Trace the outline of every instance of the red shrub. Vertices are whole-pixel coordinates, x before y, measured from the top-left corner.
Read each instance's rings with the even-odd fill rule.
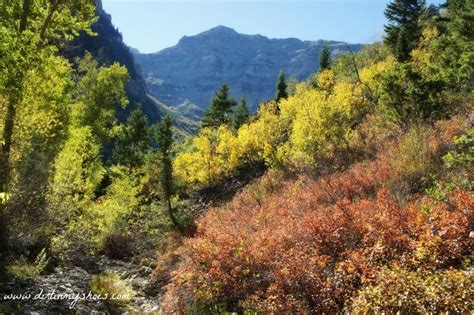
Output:
[[[401,208],[385,189],[380,189],[375,199],[349,200],[356,195],[364,195],[371,185],[360,185],[358,189],[352,189],[357,185],[346,184],[338,191],[324,187],[324,181],[328,179],[313,181],[307,179],[296,183],[288,183],[281,192],[270,197],[263,206],[253,205],[246,207],[240,201],[249,197],[244,192],[225,211],[218,209],[213,210],[200,220],[197,237],[188,240],[184,248],[185,261],[175,274],[167,300],[177,299],[174,306],[189,307],[189,301],[198,300],[205,304],[216,304],[224,302],[231,304],[238,302],[245,306],[270,311],[309,311],[330,313],[341,310],[363,284],[372,282],[379,267],[395,261],[412,264],[417,262],[404,257],[429,246],[437,252],[435,265],[440,266],[451,265],[461,260],[472,245],[469,240],[469,225],[471,221],[474,201],[468,193],[460,192],[453,194],[450,204],[435,204],[428,200],[419,200]],[[423,201],[433,208],[432,215],[428,215],[419,210]],[[434,235],[439,235],[439,243],[427,244]],[[169,311],[176,311],[171,303],[165,304]],[[364,177],[354,181],[364,183]],[[325,198],[329,194],[334,194],[329,200]],[[420,256],[425,264],[427,259]]]
[[[313,179],[307,177],[283,182],[261,202],[255,195],[255,186],[240,194],[224,209],[212,209],[199,220],[197,235],[187,240],[182,248],[183,262],[173,276],[163,300],[163,309],[169,313],[190,310],[196,301],[203,305],[225,304],[229,308],[239,307],[273,312],[332,313],[348,309],[352,300],[361,288],[376,283],[382,267],[399,264],[408,270],[413,269],[458,267],[473,249],[472,239],[468,236],[472,229],[474,202],[472,194],[460,191],[452,193],[446,204],[414,195],[402,206],[383,184],[395,176],[387,161],[391,150],[384,150],[376,160],[356,164],[344,172]],[[436,153],[453,134],[450,130],[447,135],[429,136],[431,150]]]

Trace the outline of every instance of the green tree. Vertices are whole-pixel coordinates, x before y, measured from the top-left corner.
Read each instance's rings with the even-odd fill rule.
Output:
[[[276,94],[275,101],[278,102],[282,99],[286,99],[288,96],[287,90],[287,86],[285,74],[283,71],[281,71],[276,85],[276,90],[277,88]]]
[[[239,105],[234,112],[233,123],[233,127],[236,131],[237,130],[244,124],[248,122],[250,117],[250,112],[248,107],[246,98],[244,96],[240,101]]]
[[[18,192],[12,193],[13,174],[18,179],[27,172],[14,174],[15,167],[21,165],[33,168],[34,172],[27,175],[33,181],[38,178],[43,185],[49,170],[41,170],[40,177],[37,172],[55,152],[58,136],[65,121],[61,121],[61,114],[52,110],[50,116],[44,115],[47,111],[46,107],[54,108],[65,104],[60,101],[63,97],[63,90],[56,94],[63,86],[63,67],[51,76],[55,68],[49,68],[50,62],[57,54],[58,47],[62,44],[76,36],[82,31],[92,34],[91,26],[95,21],[95,7],[92,1],[75,0],[67,1],[62,0],[48,1],[18,0],[14,1],[2,0],[0,6],[0,100],[2,109],[0,125],[0,195],[9,197],[8,201],[4,200],[0,201],[0,225],[4,225],[19,221],[20,216],[39,219],[38,213],[25,214],[24,208],[37,208],[29,204],[29,200],[23,200],[23,207],[18,201],[21,196]],[[19,121],[19,114],[25,113],[26,108],[42,108],[30,121],[36,120],[36,126],[30,126]],[[0,226],[0,257],[4,257],[3,252],[8,252],[7,239],[12,239],[11,235],[6,235],[6,227]],[[31,191],[26,190],[29,199],[32,195],[42,196],[42,187],[36,187]],[[40,97],[31,105],[31,94],[27,90],[34,81],[34,94]],[[42,124],[50,130],[35,130],[35,127]],[[15,134],[20,130],[27,131],[28,135],[23,134],[20,138]],[[23,232],[27,234],[36,229],[30,225]],[[33,140],[30,146],[24,145],[29,137]],[[43,83],[46,82],[61,82],[57,86]],[[22,214],[17,213],[17,208],[23,208]],[[15,147],[20,149],[11,154]],[[9,226],[9,232],[15,229]],[[47,137],[53,134],[52,138]],[[10,218],[14,215],[15,219]]]
[[[430,42],[429,52],[432,57],[431,64],[438,66],[434,71],[433,75],[442,77],[450,86],[453,90],[460,91],[472,91],[474,86],[474,45],[472,44],[474,40],[474,1],[470,0],[448,0],[444,6],[443,18],[441,21],[440,33],[443,33],[435,40]]]
[[[100,67],[95,59],[88,52],[83,59],[78,60],[78,73],[79,79],[75,88],[74,95],[77,101],[71,112],[71,125],[78,127],[87,125],[91,127],[94,133],[99,139],[102,145],[107,143],[113,135],[113,127],[116,123],[116,119],[115,114],[117,105],[124,107],[128,105],[128,101],[124,87],[129,78],[127,69],[116,62],[108,67]]]
[[[388,19],[389,23],[385,25],[385,31],[386,33],[385,42],[390,48],[399,61],[405,61],[409,60],[411,51],[417,47],[422,31],[422,27],[419,22],[425,11],[425,0],[394,0],[389,3],[385,11],[385,17]]]
[[[70,134],[61,151],[58,155],[55,162],[55,172],[52,184],[52,192],[58,200],[64,207],[60,212],[68,212],[73,205],[76,206],[86,200],[90,201],[93,197],[96,186],[100,183],[103,173],[103,167],[101,159],[101,148],[96,136],[94,135],[90,126],[75,128],[70,129]]]
[[[232,109],[237,103],[234,98],[229,96],[229,86],[225,83],[215,94],[211,101],[211,105],[209,109],[207,109],[204,116],[202,120],[202,128],[209,127],[216,128],[223,124],[226,124],[230,122],[230,116],[232,113]]]
[[[1,40],[0,49],[0,75],[2,79],[0,83],[0,92],[6,103],[6,113],[4,119],[0,152],[0,190],[7,191],[11,171],[10,156],[13,139],[13,134],[18,108],[23,98],[24,82],[28,72],[42,65],[43,61],[56,53],[58,43],[69,40],[78,35],[81,30],[91,33],[91,26],[95,19],[95,8],[92,1],[75,0],[67,1],[62,0],[48,1],[41,1],[23,0],[21,1],[2,1],[0,8],[0,36]]]
[[[332,68],[331,67],[331,60],[330,51],[327,43],[325,43],[321,51],[320,55],[319,64],[320,68],[319,71],[321,71]]]
[[[474,38],[474,2],[471,0],[447,0],[445,6],[448,11],[449,28],[451,32],[467,41],[472,41]]]
[[[113,160],[117,163],[133,168],[140,166],[143,164],[145,156],[150,147],[150,138],[148,124],[146,116],[139,109],[135,109],[131,114],[127,121],[127,124],[120,129],[115,146],[113,154]]]
[[[56,236],[52,238],[51,247],[55,249],[55,253],[61,253],[64,249],[82,251],[91,240],[80,236],[83,232],[89,235],[94,235],[109,228],[104,222],[94,217],[94,203],[98,189],[102,184],[107,171],[102,161],[102,154],[104,145],[113,134],[114,125],[116,124],[115,109],[117,105],[127,103],[124,87],[129,75],[125,67],[114,64],[108,67],[100,67],[89,55],[78,63],[78,69],[73,75],[77,83],[70,93],[74,99],[67,107],[68,116],[66,138],[54,162],[54,172],[49,184],[48,193],[46,197],[48,214],[50,219],[49,228],[55,231]],[[93,222],[94,219],[98,220],[95,228],[85,227],[86,222]],[[88,216],[93,218],[85,220]]]
[[[396,58],[400,61],[404,61],[409,60],[411,50],[409,40],[409,36],[408,36],[406,27],[402,26],[401,25],[398,35],[395,53]]]
[[[156,139],[159,146],[158,150],[159,150],[161,162],[161,174],[160,182],[163,201],[165,202],[168,214],[175,227],[181,232],[183,232],[182,227],[177,218],[175,209],[172,204],[171,200],[174,193],[173,173],[172,156],[173,135],[172,126],[172,118],[168,113],[157,126],[156,131]]]

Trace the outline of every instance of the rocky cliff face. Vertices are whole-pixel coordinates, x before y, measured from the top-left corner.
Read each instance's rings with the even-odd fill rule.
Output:
[[[207,107],[213,94],[222,84],[226,83],[230,85],[232,94],[237,97],[246,96],[253,109],[262,101],[273,98],[275,93],[275,85],[279,72],[284,70],[288,78],[292,76],[299,80],[306,79],[317,70],[320,50],[323,46],[324,41],[303,41],[294,38],[284,39],[272,39],[259,35],[248,35],[240,34],[229,27],[219,26],[195,36],[183,37],[176,46],[151,54],[141,54],[136,51],[133,52],[143,72],[148,89],[157,99],[171,106],[178,106],[189,101],[203,108]],[[328,43],[332,54],[347,50],[345,43],[332,41]],[[361,50],[362,45],[349,45],[353,51]]]
[[[64,49],[63,54],[69,58],[82,57],[87,50],[102,64],[107,65],[117,62],[127,67],[130,76],[130,80],[126,85],[126,91],[131,104],[125,110],[118,108],[118,116],[119,120],[124,121],[130,112],[139,106],[147,116],[151,122],[157,121],[161,115],[159,110],[154,102],[147,96],[145,82],[140,73],[136,67],[133,56],[129,48],[123,42],[122,36],[112,24],[111,16],[103,10],[101,0],[96,0],[96,4],[97,14],[99,18],[97,22],[93,25],[93,29],[98,36],[90,36],[86,34],[82,34],[71,43]]]

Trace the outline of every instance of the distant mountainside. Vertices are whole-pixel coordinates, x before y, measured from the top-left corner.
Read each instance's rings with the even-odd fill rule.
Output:
[[[126,83],[126,90],[130,104],[125,110],[119,107],[117,115],[119,120],[124,121],[133,109],[140,107],[148,118],[150,122],[156,122],[163,114],[163,110],[147,95],[145,82],[137,68],[132,54],[129,48],[123,42],[122,36],[113,25],[111,20],[111,16],[103,10],[101,0],[95,0],[97,9],[98,20],[92,27],[97,36],[90,36],[86,34],[82,34],[71,43],[66,46],[62,53],[69,58],[82,57],[86,51],[90,52],[100,64],[108,65],[117,62],[127,67],[131,79]]]
[[[261,35],[249,35],[241,34],[230,28],[223,26],[218,26],[195,36],[183,37],[176,46],[151,54],[141,54],[136,50],[132,50],[136,60],[142,70],[148,90],[156,99],[174,107],[181,107],[185,104],[193,103],[202,109],[206,109],[214,93],[222,84],[227,83],[231,88],[231,94],[237,97],[246,96],[253,110],[260,102],[274,97],[276,80],[280,71],[284,70],[288,77],[294,77],[299,80],[305,79],[318,70],[318,63],[320,51],[325,41],[303,41],[294,38],[282,39],[270,39]],[[327,41],[332,55],[347,50],[346,44],[341,42]],[[354,51],[360,50],[363,46],[359,44],[349,44],[350,48]]]

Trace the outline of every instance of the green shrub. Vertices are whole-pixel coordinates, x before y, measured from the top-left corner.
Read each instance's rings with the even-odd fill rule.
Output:
[[[15,278],[23,279],[27,279],[34,278],[38,276],[44,271],[47,266],[49,262],[49,258],[47,256],[44,248],[37,256],[33,263],[29,262],[22,256],[17,262],[6,267],[8,274]]]
[[[398,144],[390,153],[388,162],[393,175],[388,184],[392,191],[398,194],[404,194],[413,192],[422,191],[426,184],[427,176],[435,167],[435,146],[429,142],[430,130],[422,126],[415,126],[406,133]]]
[[[429,79],[423,78],[421,74],[416,71],[411,64],[398,64],[397,66],[379,76],[379,80],[381,84],[381,88],[379,91],[379,99],[382,104],[395,111],[399,118],[400,122],[408,126],[412,123],[428,120],[433,121],[446,115],[448,111],[443,93],[445,89],[443,82],[435,79]]]
[[[449,179],[453,186],[468,189],[472,189],[473,187],[474,160],[474,128],[469,128],[466,133],[454,138],[454,144],[455,148],[443,156],[443,161],[449,172]]]
[[[113,305],[120,306],[124,306],[130,303],[135,296],[135,292],[127,282],[121,279],[117,273],[107,273],[94,276],[90,283],[91,292],[106,298],[108,303]]]
[[[377,276],[377,282],[375,285],[366,287],[360,291],[358,296],[354,301],[352,312],[360,314],[375,314],[384,313],[393,314],[397,313],[404,314],[428,314],[451,313],[463,313],[468,314],[474,311],[472,300],[474,298],[472,289],[474,286],[474,270],[457,270],[453,269],[442,271],[421,272],[408,270],[395,267],[391,269],[383,269]]]

